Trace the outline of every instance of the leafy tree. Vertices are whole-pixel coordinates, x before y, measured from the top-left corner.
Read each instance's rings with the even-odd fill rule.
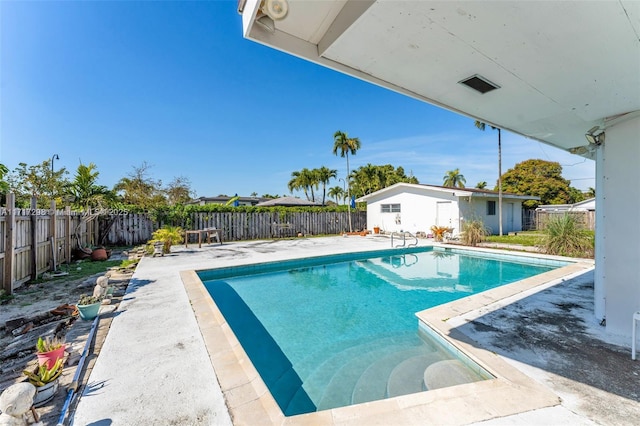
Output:
[[[443,179],[443,186],[448,187],[452,187],[465,188],[466,180],[462,174],[460,174],[459,169],[456,169],[451,171],[447,171]]]
[[[114,186],[114,190],[122,195],[123,202],[126,204],[134,205],[146,210],[157,207],[166,203],[166,201],[161,188],[162,184],[160,180],[155,180],[148,176],[150,167],[145,161],[141,166],[133,167],[134,170],[128,175],[124,177]]]
[[[168,205],[184,204],[192,199],[195,194],[191,187],[191,183],[189,179],[183,176],[175,177],[167,186],[165,190]]]
[[[523,201],[523,207],[530,209],[534,208],[542,204],[570,204],[579,201],[578,196],[579,191],[571,187],[569,181],[562,177],[562,166],[557,162],[552,162],[539,159],[531,159],[522,162],[515,165],[513,169],[509,169],[502,177],[503,187],[504,191],[519,194],[536,196],[540,197],[540,201],[532,200]]]
[[[322,205],[325,205],[326,193],[326,185],[329,184],[330,180],[337,177],[337,170],[328,168],[323,166],[318,169],[314,169],[315,174],[316,172],[316,177],[318,181],[322,186],[323,190]]]
[[[344,200],[346,193],[341,186],[336,186],[329,188],[329,189],[328,193],[329,197],[335,198],[336,204],[340,204],[338,200],[342,199],[344,203]]]
[[[273,199],[280,198],[280,196],[276,194],[274,195],[266,193],[262,195],[262,198],[269,198]]]
[[[68,173],[64,167],[54,171],[51,166],[51,159],[48,159],[39,164],[30,166],[25,163],[21,163],[8,175],[7,179],[10,191],[16,193],[16,205],[24,207],[29,206],[31,197],[37,197],[38,208],[48,208],[52,200],[56,199],[61,205],[62,201],[60,198],[69,182],[64,178]]]
[[[7,167],[3,164],[0,163],[0,192],[1,194],[5,194],[9,192],[9,184],[4,179],[6,175],[7,175],[9,171]]]
[[[482,182],[478,182],[475,187],[477,189],[485,189],[487,186],[487,182],[485,181],[480,181]]]
[[[99,174],[97,167],[94,163],[89,163],[88,165],[80,164],[77,169],[74,178],[68,185],[66,189],[66,194],[72,197],[72,205],[75,209],[82,210],[87,210],[93,208],[100,208],[114,203],[116,198],[115,193],[111,191],[105,186],[96,184]]]
[[[355,170],[351,173],[350,180],[353,194],[359,197],[371,193],[400,182],[419,184],[418,180],[413,176],[407,176],[402,167],[394,168],[391,164],[383,165],[373,165],[369,163]]]
[[[588,198],[593,198],[596,196],[596,192],[595,188],[591,187],[589,187],[585,195]]]

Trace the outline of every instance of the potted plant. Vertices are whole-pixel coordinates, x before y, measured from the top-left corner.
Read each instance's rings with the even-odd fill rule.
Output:
[[[62,372],[63,359],[58,359],[50,368],[45,364],[37,366],[34,371],[24,370],[22,374],[26,375],[29,382],[36,387],[36,393],[32,404],[36,407],[43,405],[52,399],[57,391],[59,383],[59,377]]]
[[[39,365],[45,365],[50,369],[59,360],[63,359],[65,350],[65,343],[60,339],[48,336],[45,338],[39,337],[36,346],[36,353]]]
[[[159,241],[163,243],[163,251],[165,254],[170,252],[172,245],[176,244],[180,244],[183,240],[183,231],[181,227],[173,226],[165,226],[153,232],[152,236],[152,240],[148,241],[148,245],[153,246],[155,242]]]
[[[77,304],[80,317],[84,320],[91,320],[95,319],[98,315],[100,309],[101,303],[100,298],[92,296],[82,295],[81,296]]]
[[[380,232],[380,227],[378,225],[374,225],[373,229],[373,233],[375,234],[379,234]]]

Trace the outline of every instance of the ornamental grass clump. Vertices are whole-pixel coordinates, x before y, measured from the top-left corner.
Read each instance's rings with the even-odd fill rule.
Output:
[[[463,222],[461,240],[464,245],[475,246],[484,241],[487,235],[489,235],[489,231],[481,220],[471,220]]]
[[[593,239],[588,231],[581,229],[575,217],[566,213],[562,215],[554,215],[549,218],[545,225],[545,235],[542,241],[542,247],[546,254],[576,257],[593,257],[594,242]]]

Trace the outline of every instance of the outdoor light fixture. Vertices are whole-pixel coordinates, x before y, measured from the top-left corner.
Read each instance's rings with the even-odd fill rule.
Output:
[[[52,176],[54,173],[54,160],[59,160],[59,158],[58,154],[54,154],[51,159],[51,168]]]
[[[604,142],[605,138],[605,132],[606,131],[602,130],[598,133],[595,133],[600,130],[600,126],[594,126],[594,127],[587,131],[585,135],[586,138],[589,143],[589,144],[598,146],[602,144]]]
[[[266,15],[262,15],[255,21],[257,25],[258,25],[262,28],[270,33],[274,33],[275,31],[275,23],[273,19]]]
[[[263,0],[260,9],[263,13],[275,21],[284,19],[287,15],[289,6],[287,0]]]

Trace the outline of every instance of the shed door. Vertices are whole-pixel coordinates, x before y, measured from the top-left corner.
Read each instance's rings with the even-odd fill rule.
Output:
[[[507,203],[506,207],[506,225],[507,229],[502,231],[509,232],[515,231],[514,220],[514,203]]]
[[[451,227],[451,201],[446,202],[437,202],[436,225],[440,227]]]

